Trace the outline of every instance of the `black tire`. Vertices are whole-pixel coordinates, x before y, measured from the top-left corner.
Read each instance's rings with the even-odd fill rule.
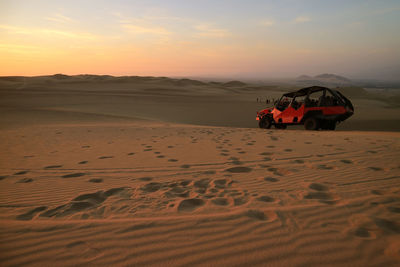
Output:
[[[318,130],[319,128],[319,124],[318,120],[314,117],[311,117],[307,118],[304,122],[304,126],[306,130]]]
[[[271,120],[267,117],[262,117],[264,118],[260,119],[259,123],[259,127],[261,128],[270,129],[272,125],[272,124]]]
[[[336,121],[329,120],[325,120],[320,123],[321,129],[326,130],[335,130],[336,126]]]
[[[336,121],[329,121],[329,123],[327,129],[330,130],[335,130],[336,128],[336,123],[337,125]]]
[[[287,125],[285,124],[275,124],[275,128],[278,129],[286,129],[287,127]]]

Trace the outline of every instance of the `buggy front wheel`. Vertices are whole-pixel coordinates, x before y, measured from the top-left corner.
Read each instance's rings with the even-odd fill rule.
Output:
[[[272,125],[272,123],[270,119],[266,117],[265,117],[259,120],[259,127],[261,128],[270,129]]]

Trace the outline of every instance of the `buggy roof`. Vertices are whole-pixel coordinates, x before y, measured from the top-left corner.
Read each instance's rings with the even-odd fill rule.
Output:
[[[309,87],[301,89],[297,91],[287,93],[282,96],[288,97],[303,96],[310,94],[311,93],[312,93],[325,90],[333,91],[330,89],[325,87],[317,86],[311,86],[313,87]]]

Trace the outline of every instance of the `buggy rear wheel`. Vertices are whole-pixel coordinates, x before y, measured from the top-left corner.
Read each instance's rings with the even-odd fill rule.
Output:
[[[326,130],[335,130],[336,126],[336,121],[330,120],[325,120],[321,122],[321,129]]]
[[[314,117],[310,117],[306,119],[304,123],[304,126],[306,130],[318,130],[319,126],[319,121]]]
[[[335,130],[336,128],[336,121],[329,121],[328,126],[327,124],[327,129],[330,130]]]

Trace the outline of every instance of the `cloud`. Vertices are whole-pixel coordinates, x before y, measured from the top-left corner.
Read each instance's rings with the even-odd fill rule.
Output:
[[[310,22],[311,20],[311,18],[307,16],[299,16],[294,19],[294,23],[298,24],[301,23]]]
[[[7,43],[2,43],[4,44],[0,44],[0,51],[5,51],[8,53],[28,54],[30,55],[34,53],[36,54],[37,53],[44,51],[44,49],[43,47],[28,45],[24,45],[12,43],[11,44]]]
[[[215,27],[211,24],[205,23],[207,24],[198,24],[194,26],[194,27],[197,32],[195,35],[199,37],[204,37],[219,38],[223,38],[228,37],[232,35],[228,30],[220,28]]]
[[[142,17],[144,16],[134,18],[125,16],[121,13],[117,12],[112,12],[112,15],[118,18],[117,22],[121,29],[128,33],[135,34],[141,34],[165,36],[172,34],[173,33],[166,28],[158,25],[159,23],[153,21],[157,18]]]
[[[54,15],[50,17],[46,17],[45,19],[51,21],[61,23],[70,23],[75,22],[77,21],[69,17],[65,16],[61,14],[54,14]]]
[[[354,21],[356,22],[352,22],[348,24],[348,27],[351,29],[359,29],[363,27],[364,25],[364,23],[360,21]]]
[[[137,34],[144,34],[163,35],[168,35],[172,33],[166,29],[162,27],[154,26],[142,26],[134,24],[121,24],[121,27],[125,30],[130,33]]]
[[[55,29],[47,28],[32,28],[22,27],[7,25],[0,25],[0,30],[2,30],[12,34],[30,35],[36,37],[44,36],[64,38],[73,39],[85,39],[89,40],[98,38],[97,37],[97,36],[90,33],[79,32],[65,31]]]
[[[275,21],[270,19],[264,19],[266,20],[262,20],[259,22],[259,26],[260,25],[264,27],[269,27],[275,24]]]

